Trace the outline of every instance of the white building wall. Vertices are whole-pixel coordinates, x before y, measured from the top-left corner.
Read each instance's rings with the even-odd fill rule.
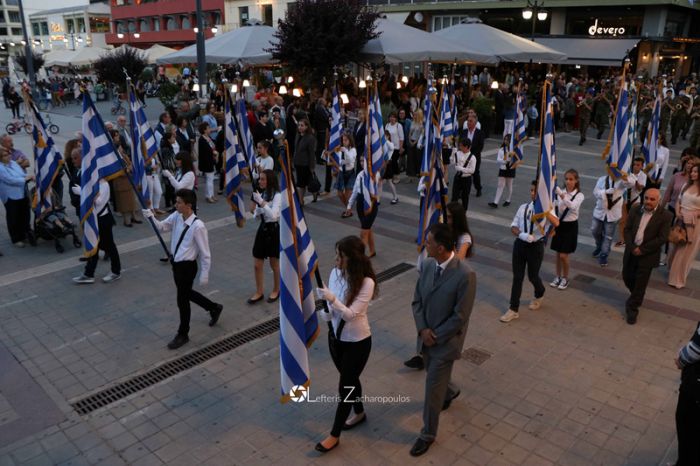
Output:
[[[261,0],[257,1],[245,0],[229,0],[225,2],[225,17],[226,23],[224,29],[229,30],[237,28],[241,26],[240,7],[248,7],[249,20],[263,20],[263,10],[266,4],[272,6],[272,26],[276,27],[278,20],[283,19],[286,13],[287,7],[289,3],[294,3],[287,0]]]

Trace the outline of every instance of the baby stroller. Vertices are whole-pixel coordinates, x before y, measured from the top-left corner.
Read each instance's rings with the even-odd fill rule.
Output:
[[[54,190],[52,196],[52,201],[53,207],[35,218],[34,229],[36,237],[49,241],[54,241],[55,248],[58,253],[63,253],[65,250],[60,240],[71,235],[74,248],[80,248],[82,243],[77,234],[75,225],[65,212],[65,206],[61,205]],[[32,189],[32,200],[33,198],[35,189]]]

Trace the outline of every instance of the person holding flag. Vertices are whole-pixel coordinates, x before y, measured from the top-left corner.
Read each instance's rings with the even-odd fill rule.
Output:
[[[371,180],[371,172],[367,168],[366,158],[361,158],[361,165],[362,169],[355,179],[353,189],[349,197],[344,217],[348,217],[352,215],[352,207],[355,203],[361,226],[360,236],[363,242],[368,248],[369,258],[376,256],[375,242],[372,227],[377,215],[379,207],[379,203],[377,199],[372,198],[373,186],[375,192],[380,180],[380,173],[374,174],[374,180]]]
[[[88,92],[83,92],[82,136],[81,185],[72,187],[74,194],[80,194],[81,225],[83,230],[85,254],[88,258],[83,275],[73,279],[76,284],[92,284],[98,260],[98,248],[105,251],[111,262],[111,273],[102,279],[106,284],[121,279],[121,264],[118,250],[113,238],[112,231],[115,221],[109,206],[110,190],[108,181],[124,174],[124,166],[116,152],[114,145],[105,128],[102,119],[96,110]]]
[[[510,206],[511,202],[513,187],[513,183],[516,173],[515,167],[517,160],[511,148],[512,134],[505,134],[502,145],[498,152],[497,159],[499,164],[498,181],[497,188],[494,200],[487,205],[493,208],[498,208],[498,204],[505,189],[507,188],[508,192],[502,207]]]
[[[144,218],[149,218],[160,232],[173,232],[171,239],[171,253],[170,260],[172,265],[174,279],[177,290],[177,303],[179,311],[180,322],[176,336],[168,343],[167,347],[172,350],[179,348],[189,341],[188,335],[190,327],[191,310],[190,301],[195,303],[210,313],[209,327],[214,326],[218,321],[223,309],[223,305],[213,302],[192,288],[198,270],[197,259],[199,259],[201,269],[199,281],[200,287],[208,284],[211,261],[207,230],[205,224],[195,215],[196,205],[196,194],[191,189],[181,189],[176,192],[175,212],[162,221],[158,221],[150,209],[142,209]]]

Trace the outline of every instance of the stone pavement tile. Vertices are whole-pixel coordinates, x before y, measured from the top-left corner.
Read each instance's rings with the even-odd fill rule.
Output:
[[[35,457],[26,461],[27,462],[20,463],[24,466],[51,466],[55,465],[54,461],[46,454],[42,454]]]
[[[146,446],[141,443],[135,443],[124,449],[119,451],[120,457],[124,459],[128,464],[132,464],[136,461],[146,456],[150,453]]]
[[[175,459],[179,456],[185,453],[189,450],[191,446],[185,445],[175,440],[169,442],[154,452],[164,463],[169,463]]]
[[[489,451],[478,445],[473,445],[462,457],[478,465],[485,465],[497,455]]]
[[[94,464],[98,463],[107,459],[114,455],[114,450],[106,443],[101,443],[96,446],[84,452],[84,456],[90,463]]]
[[[51,448],[47,448],[47,453],[55,463],[62,463],[74,457],[79,454],[79,450],[71,443],[63,443],[63,444],[55,446]]]
[[[81,455],[79,455],[59,464],[58,462],[58,466],[90,466],[90,463]]]
[[[590,443],[584,440],[577,439],[568,449],[566,456],[572,454],[582,458],[590,461],[595,455],[598,451],[600,447]]]
[[[595,454],[593,459],[593,463],[599,465],[612,465],[625,464],[625,457],[617,453],[614,453],[608,450],[602,449]]]
[[[172,441],[165,433],[159,431],[154,434],[142,440],[142,442],[151,452],[155,452],[166,445]]]
[[[65,444],[69,441],[67,437],[64,432],[59,431],[45,437],[41,441],[42,445],[47,451],[54,448],[59,447]]]
[[[530,452],[514,444],[508,443],[499,453],[502,458],[514,464],[522,464],[527,457],[529,456]]]
[[[18,448],[11,452],[12,458],[19,463],[25,462],[43,453],[44,451],[40,443],[36,442],[32,442]]]
[[[96,433],[92,431],[87,431],[79,437],[72,440],[76,447],[82,452],[86,451],[94,447],[102,442],[102,438]]]
[[[126,464],[119,456],[115,454],[96,463],[95,462],[96,466],[126,466]]]
[[[520,431],[515,437],[512,442],[512,443],[521,447],[526,450],[531,451],[535,449],[539,444],[539,439],[536,437],[524,431]]]
[[[584,440],[599,447],[601,447],[608,441],[609,435],[604,432],[602,432],[591,427],[589,427],[578,437]]]

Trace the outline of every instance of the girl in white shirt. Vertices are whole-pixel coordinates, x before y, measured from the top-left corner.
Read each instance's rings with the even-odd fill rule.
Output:
[[[337,178],[336,189],[341,203],[344,208],[347,204],[352,192],[355,178],[355,167],[357,152],[352,135],[348,133],[341,136],[341,144],[339,158],[340,164]],[[351,211],[349,215],[345,209],[340,217],[346,218],[352,215]]]
[[[493,202],[489,203],[489,207],[497,208],[505,188],[509,191],[503,204],[504,207],[510,206],[513,188],[513,183],[516,173],[515,166],[517,161],[513,159],[512,154],[509,149],[512,135],[508,134],[504,137],[502,145],[498,152],[497,159],[499,164],[498,181],[496,194]]]
[[[318,295],[327,301],[329,312],[319,312],[321,319],[329,322],[329,350],[334,363],[340,374],[339,387],[339,399],[331,434],[316,445],[316,450],[323,453],[330,451],[338,445],[341,431],[352,429],[367,419],[361,402],[362,388],[360,377],[369,357],[371,349],[371,335],[367,312],[371,300],[375,298],[377,293],[375,272],[369,259],[365,253],[365,246],[361,239],[355,236],[349,236],[340,240],[336,245],[336,266],[331,272],[327,288],[318,289]],[[353,415],[348,417],[353,410]]]
[[[657,147],[656,162],[648,171],[647,184],[647,188],[653,187],[656,188],[660,188],[663,182],[668,166],[670,155],[670,151],[667,146],[665,134],[660,134]]]
[[[162,173],[168,180],[173,187],[175,192],[181,189],[194,190],[195,182],[195,177],[193,161],[189,152],[181,152],[177,153],[175,159],[178,170],[176,175],[174,175],[168,170],[163,170]]]
[[[358,215],[361,225],[361,239],[368,248],[370,259],[376,255],[374,237],[372,227],[377,215],[379,206],[379,193],[377,200],[373,201],[371,212],[365,212],[364,203],[364,190],[367,189],[365,185],[365,178],[369,176],[365,168],[365,161],[362,157],[361,162],[362,169],[358,174],[355,180],[353,188],[348,200],[344,216],[348,217],[352,215],[352,207],[354,203],[357,209]],[[378,191],[380,187],[380,176],[378,172],[375,176]]]
[[[281,210],[281,203],[282,199],[277,178],[273,170],[268,169],[259,174],[258,186],[262,193],[255,191],[252,196],[253,204],[251,210],[255,217],[259,217],[261,222],[256,235],[253,248],[254,265],[256,286],[256,293],[247,300],[248,304],[254,304],[262,300],[264,296],[264,283],[263,268],[264,260],[268,257],[273,274],[273,292],[267,297],[267,302],[272,303],[279,299],[280,289],[279,252],[280,242],[280,234],[279,221]]]
[[[579,210],[584,198],[584,194],[580,192],[580,184],[578,171],[570,168],[565,174],[565,191],[557,186],[556,191],[557,196],[556,205],[560,222],[556,228],[551,244],[551,249],[557,252],[556,261],[556,277],[549,285],[563,291],[567,288],[569,283],[569,254],[575,252],[578,240],[578,224]]]

